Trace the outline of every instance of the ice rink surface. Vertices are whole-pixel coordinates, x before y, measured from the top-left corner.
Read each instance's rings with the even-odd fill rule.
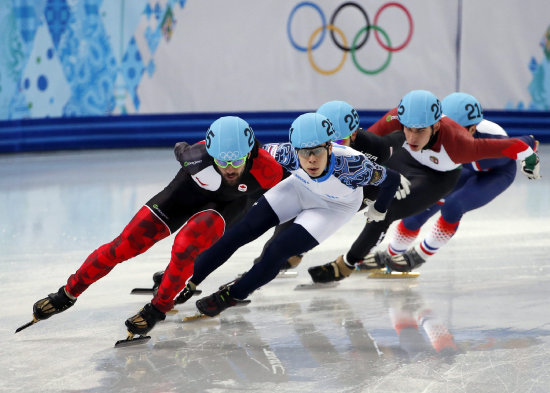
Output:
[[[374,280],[359,272],[332,288],[296,292],[295,285],[311,282],[306,268],[329,261],[348,249],[365,222],[361,214],[304,258],[296,278],[278,278],[251,295],[251,305],[232,308],[215,318],[183,323],[181,317],[195,313],[194,300],[178,307],[179,312],[156,326],[145,345],[114,349],[115,340],[126,338],[125,320],[151,299],[147,296],[129,295],[132,288],[152,285],[151,275],[168,264],[173,236],[160,242],[144,254],[121,264],[82,295],[73,308],[14,335],[15,328],[31,320],[33,302],[58,289],[94,249],[116,237],[139,208],[170,181],[179,168],[170,149],[123,150],[11,155],[0,156],[0,273],[1,323],[0,392],[473,392],[541,393],[550,391],[550,145],[541,146],[543,180],[530,182],[518,171],[515,183],[491,204],[464,216],[456,237],[420,269],[420,278],[407,280]],[[249,268],[269,234],[246,246],[201,285],[205,295]]]

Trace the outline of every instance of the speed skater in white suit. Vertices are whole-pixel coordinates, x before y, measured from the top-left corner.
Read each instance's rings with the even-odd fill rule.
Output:
[[[364,154],[374,163],[383,165],[391,156],[393,151],[398,149],[402,146],[405,139],[403,133],[398,131],[384,136],[380,136],[374,133],[363,130],[360,126],[360,118],[355,108],[345,101],[337,100],[327,102],[320,106],[316,112],[326,116],[333,124],[335,131],[333,138],[333,142],[342,145],[349,146],[358,151]],[[406,197],[410,191],[410,182],[403,176],[401,176],[401,182],[395,196],[398,200]],[[273,236],[264,246],[261,255],[254,260],[254,263],[258,263],[261,259],[265,250],[280,231],[292,224],[293,219],[276,227]],[[290,269],[296,268],[303,258],[303,255],[297,255],[289,258],[283,267],[284,272]],[[364,200],[359,210],[365,209],[367,199]],[[363,187],[364,193],[370,192],[370,186]]]
[[[293,174],[260,198],[243,219],[226,232],[216,245],[203,253],[193,275],[193,281],[197,286],[213,271],[227,261],[236,250],[257,238],[271,228],[295,218],[294,223],[278,233],[263,254],[262,259],[232,285],[224,286],[218,291],[197,301],[196,305],[200,312],[209,316],[215,316],[227,308],[236,305],[239,299],[245,299],[255,290],[271,281],[277,274],[289,257],[307,252],[330,236],[355,215],[363,200],[363,186],[370,184],[379,189],[377,200],[365,213],[369,219],[378,220],[383,219],[385,211],[393,199],[400,182],[400,175],[370,161],[366,156],[351,148],[331,143],[335,131],[330,119],[318,113],[307,113],[300,116],[292,123],[289,133],[290,143],[264,145],[265,149],[285,168]]]

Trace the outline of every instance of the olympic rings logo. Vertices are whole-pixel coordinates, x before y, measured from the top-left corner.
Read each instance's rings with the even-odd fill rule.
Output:
[[[326,21],[325,15],[321,8],[315,3],[308,1],[302,1],[293,8],[289,16],[287,23],[287,35],[293,47],[299,51],[303,52],[307,52],[309,62],[314,70],[323,75],[330,75],[339,71],[344,65],[349,51],[354,64],[359,71],[368,75],[374,75],[380,73],[388,67],[393,53],[404,49],[409,43],[413,34],[413,20],[411,15],[407,8],[401,4],[396,2],[389,2],[381,6],[376,13],[372,25],[367,13],[362,6],[355,2],[350,1],[342,4],[334,11],[328,25]],[[378,26],[378,22],[382,12],[391,7],[395,7],[404,12],[408,20],[409,26],[409,31],[403,43],[397,46],[393,46],[389,37],[385,30]],[[306,46],[302,46],[297,43],[292,36],[291,29],[292,21],[297,11],[304,7],[310,7],[317,11],[321,19],[321,26],[314,30],[311,35]],[[387,51],[387,56],[385,61],[380,67],[370,70],[362,67],[357,58],[357,51],[365,45],[370,37],[371,30],[374,34],[376,40],[381,47]],[[336,46],[343,51],[342,59],[336,67],[332,69],[322,69],[316,63],[313,57],[313,51],[319,47],[325,38],[327,29],[329,30],[331,39]],[[361,13],[366,22],[365,26],[356,33],[350,45],[348,44],[348,40],[341,29],[334,25],[337,16],[345,7],[354,7]],[[341,43],[337,40],[336,35],[340,37]],[[314,43],[316,38],[320,33],[319,39]],[[384,37],[384,43],[380,36]],[[362,35],[363,39],[359,40]]]

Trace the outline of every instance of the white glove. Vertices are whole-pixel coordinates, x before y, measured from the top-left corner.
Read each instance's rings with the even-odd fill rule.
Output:
[[[400,184],[395,194],[395,198],[399,200],[406,198],[410,193],[410,182],[407,178],[400,174]]]
[[[375,221],[381,221],[385,219],[386,213],[387,212],[380,212],[376,210],[373,203],[368,205],[366,211],[364,212],[364,216],[367,217],[367,223],[369,223]]]
[[[534,153],[521,162],[521,170],[524,175],[529,179],[541,179],[540,170],[540,160],[537,154]]]

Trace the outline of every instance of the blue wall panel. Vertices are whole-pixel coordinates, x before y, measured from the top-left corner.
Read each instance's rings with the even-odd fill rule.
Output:
[[[205,113],[201,114],[139,115],[85,117],[71,118],[56,118],[0,121],[0,153],[11,153],[37,151],[120,148],[147,147],[169,147],[182,140],[193,142],[203,139],[208,126],[223,113]],[[484,117],[499,124],[512,136],[532,134],[542,143],[550,143],[550,113],[544,112],[509,111],[485,111]],[[293,120],[303,112],[249,112],[232,114],[246,119],[251,125],[259,139],[264,142],[288,141],[288,129]],[[365,128],[385,114],[380,111],[360,111],[361,123]]]

